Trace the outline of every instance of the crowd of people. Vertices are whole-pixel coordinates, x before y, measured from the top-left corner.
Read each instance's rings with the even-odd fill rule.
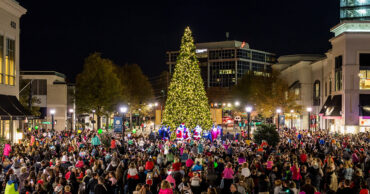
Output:
[[[16,193],[27,194],[104,194],[108,193],[115,194],[170,194],[174,193],[197,194],[205,193],[210,194],[225,194],[268,193],[275,194],[286,193],[291,194],[340,193],[351,193],[369,194],[370,172],[370,133],[364,133],[353,135],[330,134],[325,131],[319,131],[312,133],[290,129],[280,130],[280,143],[274,147],[266,143],[261,145],[245,139],[241,136],[229,136],[211,140],[207,139],[180,141],[166,141],[158,138],[153,134],[146,136],[135,134],[127,135],[104,133],[100,134],[96,131],[91,130],[75,131],[55,131],[40,129],[25,132],[23,140],[15,144],[5,143],[0,169],[0,190],[6,194],[12,194]]]

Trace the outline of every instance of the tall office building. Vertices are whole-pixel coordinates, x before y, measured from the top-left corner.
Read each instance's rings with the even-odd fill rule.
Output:
[[[271,66],[276,60],[275,54],[263,51],[255,50],[250,48],[248,43],[234,40],[232,41],[210,42],[196,44],[196,51],[200,67],[203,80],[206,88],[213,87],[231,87],[237,84],[239,78],[241,78],[246,72],[251,71],[258,75],[269,74],[272,70]],[[174,70],[179,51],[168,51],[166,54],[166,64],[169,65],[169,72],[172,74]]]

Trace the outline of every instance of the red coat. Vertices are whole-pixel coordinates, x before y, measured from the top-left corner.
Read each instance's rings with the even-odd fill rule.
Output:
[[[154,163],[151,161],[147,161],[145,165],[145,170],[151,171],[154,167]]]

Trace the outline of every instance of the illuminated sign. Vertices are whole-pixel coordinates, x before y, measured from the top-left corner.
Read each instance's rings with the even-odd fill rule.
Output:
[[[198,54],[207,52],[209,50],[207,49],[196,49],[196,53]]]
[[[370,126],[370,119],[366,119],[360,118],[360,126]]]
[[[241,48],[244,48],[246,44],[246,42],[244,40],[241,45]]]

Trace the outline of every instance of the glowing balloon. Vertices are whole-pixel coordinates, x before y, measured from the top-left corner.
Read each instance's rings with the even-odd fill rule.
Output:
[[[102,129],[99,129],[98,132],[100,134],[103,132]]]
[[[132,133],[135,134],[136,134],[136,129],[133,129]]]
[[[79,130],[77,131],[79,135],[82,131],[80,130]]]
[[[35,126],[36,131],[38,128],[38,126]]]
[[[29,131],[31,131],[31,128],[28,128]]]

